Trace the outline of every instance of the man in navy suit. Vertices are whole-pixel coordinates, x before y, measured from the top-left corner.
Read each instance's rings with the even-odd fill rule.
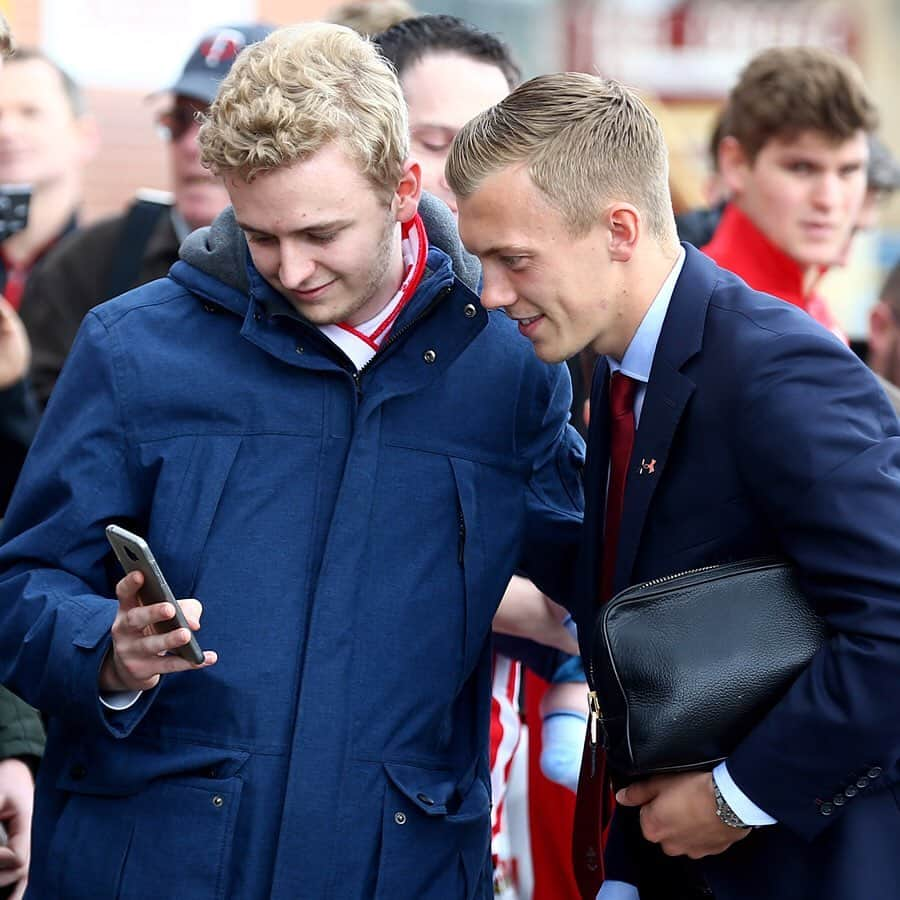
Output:
[[[803,588],[827,622],[832,637],[786,694],[716,770],[647,778],[620,792],[606,856],[607,877],[599,897],[665,900],[713,896],[718,900],[854,900],[900,896],[900,726],[895,696],[900,677],[900,425],[872,375],[840,341],[797,308],[756,291],[694,249],[677,243],[669,193],[666,149],[659,125],[639,98],[621,85],[581,73],[533,78],[461,130],[448,160],[447,178],[458,199],[461,237],[484,264],[484,306],[505,309],[543,361],[561,361],[588,345],[601,356],[594,377],[578,608],[574,611],[586,652],[593,620],[602,601],[628,585],[704,565],[775,554],[796,565]],[[622,457],[621,434],[633,445]]]

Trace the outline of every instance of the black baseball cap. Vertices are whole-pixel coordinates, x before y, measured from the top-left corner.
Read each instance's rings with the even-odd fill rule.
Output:
[[[214,100],[220,83],[230,69],[233,62],[244,47],[262,40],[273,31],[275,27],[260,23],[227,25],[210,29],[199,41],[176,82],[165,90],[210,104]]]

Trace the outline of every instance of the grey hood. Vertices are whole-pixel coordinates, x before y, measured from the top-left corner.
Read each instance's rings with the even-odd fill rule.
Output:
[[[244,294],[248,293],[249,285],[246,261],[246,240],[235,219],[233,209],[229,205],[210,226],[201,228],[191,233],[180,246],[179,255],[181,260]],[[467,252],[460,241],[455,218],[449,208],[440,200],[424,191],[418,209],[423,221],[430,244],[440,249],[450,257],[455,275],[471,290],[477,293],[480,285],[481,267],[478,259]]]

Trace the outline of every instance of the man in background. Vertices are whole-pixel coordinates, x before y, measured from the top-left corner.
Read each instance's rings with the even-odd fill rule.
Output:
[[[38,401],[45,406],[84,314],[93,306],[134,287],[165,275],[177,258],[180,243],[192,230],[210,223],[229,201],[221,181],[201,166],[197,144],[197,114],[204,112],[214,97],[218,85],[243,47],[263,38],[271,29],[255,23],[214,28],[200,39],[175,83],[168,88],[168,103],[157,119],[167,138],[172,185],[172,199],[160,199],[157,192],[141,195],[123,214],[78,231],[55,247],[35,270],[23,298],[21,314],[31,339],[33,350],[32,379]]]
[[[843,256],[859,221],[866,192],[866,169],[869,155],[868,138],[877,125],[877,115],[857,69],[847,60],[821,47],[773,48],[757,55],[745,68],[728,98],[719,153],[720,171],[731,197],[711,241],[701,248],[719,264],[741,276],[754,289],[764,291],[801,307],[827,328],[840,334],[835,318],[815,289],[824,272]]]
[[[5,238],[0,245],[0,290],[15,310],[19,308],[27,280],[34,267],[62,237],[73,230],[82,196],[85,167],[95,155],[99,140],[95,121],[87,112],[82,91],[69,75],[50,58],[38,50],[20,48],[6,63],[0,77],[0,185],[30,185],[31,194],[26,226]]]

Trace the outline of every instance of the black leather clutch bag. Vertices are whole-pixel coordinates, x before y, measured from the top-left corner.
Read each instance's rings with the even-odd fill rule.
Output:
[[[665,772],[713,767],[729,753],[786,691],[827,637],[826,626],[799,588],[793,569],[770,558],[704,568],[637,585],[621,592],[602,607],[595,623],[587,674],[600,703],[600,726],[610,768],[619,781]]]

